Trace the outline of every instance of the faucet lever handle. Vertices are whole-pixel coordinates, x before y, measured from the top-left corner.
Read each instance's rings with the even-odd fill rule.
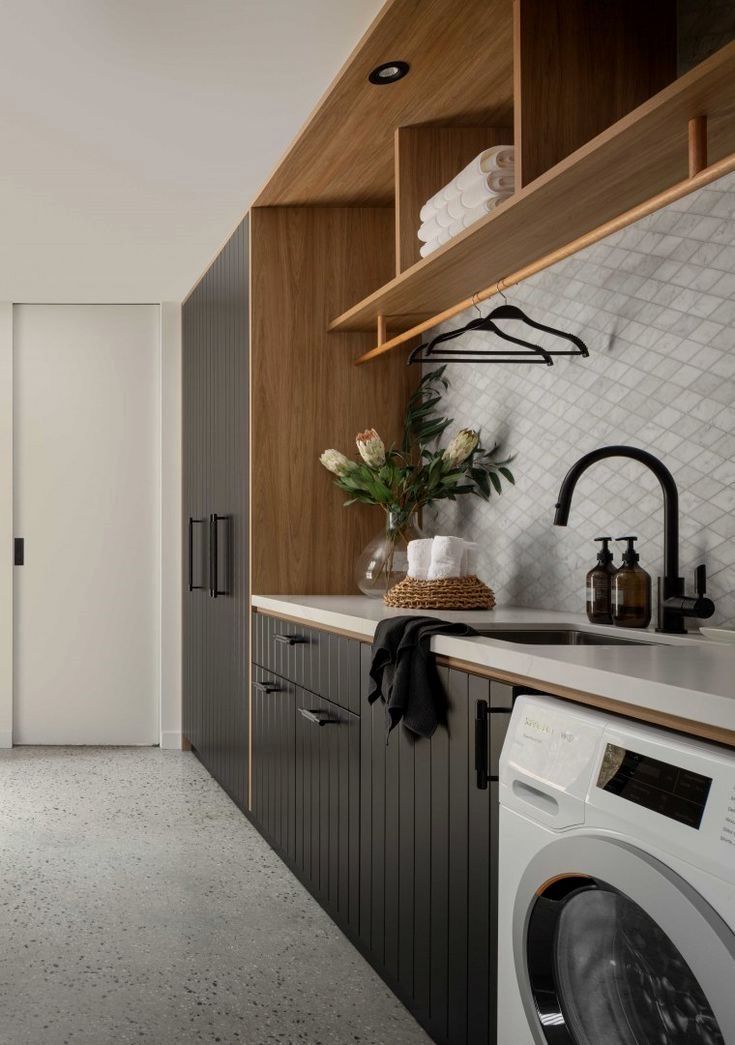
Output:
[[[697,595],[701,597],[706,594],[707,579],[706,564],[700,564],[695,571],[695,583]]]

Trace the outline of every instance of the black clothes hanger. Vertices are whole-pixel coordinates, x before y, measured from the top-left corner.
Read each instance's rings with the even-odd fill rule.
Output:
[[[517,306],[505,302],[493,309],[486,318],[490,320],[501,319],[511,319],[520,321],[535,329],[549,333],[572,343],[576,347],[566,350],[551,350],[552,355],[566,356],[579,355],[585,358],[589,356],[589,350],[583,341],[575,335],[538,322],[530,318]]]
[[[460,328],[440,334],[429,342],[420,345],[410,353],[407,364],[426,362],[458,362],[517,363],[523,364],[540,363],[551,366],[555,355],[589,357],[589,352],[583,341],[575,335],[533,320],[516,306],[508,304],[503,294],[504,304],[496,307],[486,316],[479,315]],[[521,346],[523,351],[496,349],[466,350],[462,351],[442,350],[443,354],[436,354],[436,347],[474,330],[489,331],[503,339]],[[528,326],[554,335],[570,342],[574,347],[570,349],[547,350],[520,338],[513,337],[495,324],[493,319],[511,319],[523,322]]]
[[[428,343],[421,344],[411,352],[407,361],[407,366],[415,363],[449,361],[453,362],[520,363],[542,363],[548,366],[554,365],[551,353],[544,349],[527,341],[512,336],[501,329],[488,317],[479,316],[461,327],[438,335]],[[437,346],[475,330],[486,331],[494,333],[503,340],[522,346],[522,351],[498,349],[465,350],[458,352],[444,350],[445,354],[440,355],[435,352]]]

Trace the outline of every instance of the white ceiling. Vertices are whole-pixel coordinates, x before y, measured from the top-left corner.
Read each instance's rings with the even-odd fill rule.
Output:
[[[182,299],[219,248],[380,7],[382,0],[0,0],[0,301],[33,302],[157,301]]]

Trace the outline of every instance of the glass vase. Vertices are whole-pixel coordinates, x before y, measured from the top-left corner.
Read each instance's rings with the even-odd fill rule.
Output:
[[[407,547],[409,541],[426,537],[419,525],[416,512],[407,517],[397,512],[387,513],[385,528],[370,541],[358,558],[355,571],[355,581],[362,594],[376,598],[382,598],[387,590],[405,578],[408,570]]]

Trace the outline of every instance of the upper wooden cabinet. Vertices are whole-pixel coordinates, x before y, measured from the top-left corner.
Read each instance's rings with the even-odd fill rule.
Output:
[[[730,44],[677,79],[677,0],[479,0],[392,0],[386,3],[256,200],[257,207],[292,205],[394,205],[395,265],[393,277],[331,319],[331,331],[375,331],[379,339],[409,328],[560,248],[665,190],[688,175],[687,125],[692,117],[707,116],[709,161],[719,161],[735,152],[735,44]],[[512,198],[425,259],[419,257],[417,235],[420,205],[483,148],[513,142],[516,150],[516,193]],[[367,80],[373,67],[393,59],[409,62],[409,74],[397,82],[378,87]]]

